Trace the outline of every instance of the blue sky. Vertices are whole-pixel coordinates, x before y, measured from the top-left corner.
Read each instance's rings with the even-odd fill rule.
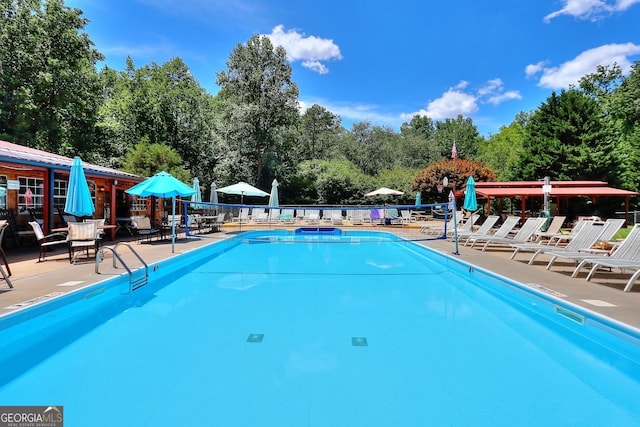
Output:
[[[119,70],[124,69],[126,55],[131,56],[137,68],[153,62],[161,64],[174,57],[182,58],[201,85],[213,94],[217,93],[216,73],[225,70],[229,54],[238,43],[244,43],[254,34],[267,35],[286,49],[293,68],[293,80],[299,85],[301,109],[317,103],[342,117],[342,125],[349,129],[352,123],[367,120],[376,125],[389,126],[397,130],[415,114],[424,114],[437,121],[462,115],[471,119],[485,137],[511,123],[518,112],[534,110],[555,90],[567,88],[585,74],[594,72],[597,65],[619,64],[627,72],[631,63],[640,59],[640,0],[495,0],[488,2],[473,0],[409,0],[396,2],[377,0],[318,1],[296,0],[67,0],[66,4],[83,10],[90,22],[86,30],[98,49],[106,56],[106,65]]]

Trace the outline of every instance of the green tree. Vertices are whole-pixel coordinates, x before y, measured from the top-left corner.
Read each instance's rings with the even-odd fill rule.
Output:
[[[617,159],[618,167],[616,176],[617,184],[629,190],[640,191],[640,65],[640,61],[636,61],[633,65],[629,75],[621,79],[621,84],[610,94],[609,103],[611,107],[611,115],[617,132],[611,132],[618,136],[617,147],[613,152]]]
[[[297,154],[297,158],[301,160],[318,159],[331,159],[337,157],[336,148],[339,141],[339,136],[343,130],[340,117],[332,113],[323,107],[314,104],[302,114],[299,125],[300,134],[300,138],[296,148]]]
[[[373,180],[373,186],[370,191],[382,187],[386,187],[401,191],[405,194],[396,197],[395,195],[392,200],[385,196],[373,200],[380,203],[409,204],[413,204],[415,200],[414,182],[419,171],[418,169],[401,166],[397,166],[391,169],[386,169],[380,172]],[[372,201],[369,197],[368,202]]]
[[[567,90],[558,95],[554,92],[531,116],[525,128],[526,133],[523,142],[523,153],[515,170],[515,178],[523,180],[535,180],[547,176],[554,180],[607,180],[612,172],[611,144],[605,137],[600,108],[594,99],[575,89]]]
[[[298,167],[298,172],[294,180],[302,189],[300,203],[333,204],[354,204],[362,202],[364,194],[369,191],[372,186],[372,178],[366,175],[356,166],[346,160],[313,160],[301,162]]]
[[[471,159],[476,156],[479,144],[482,140],[482,138],[473,122],[471,118],[466,118],[460,115],[455,119],[446,119],[435,123],[434,142],[435,148],[440,150],[440,158],[451,158],[452,147],[455,140],[457,152],[460,159]]]
[[[348,137],[343,139],[341,146],[344,155],[347,159],[360,168],[363,173],[372,176],[387,168],[392,167],[400,161],[397,150],[399,137],[389,127],[372,126],[370,122],[364,121],[365,122],[354,123]]]
[[[269,38],[265,36],[253,35],[245,45],[239,44],[233,49],[227,62],[227,70],[217,73],[217,84],[221,87],[220,94],[226,102],[223,119],[224,125],[220,127],[228,144],[230,156],[243,158],[248,163],[250,175],[241,175],[237,177],[262,185],[267,184],[263,179],[263,171],[268,153],[275,153],[276,157],[282,145],[281,131],[295,124],[298,119],[298,88],[291,78],[291,67],[288,61],[285,49],[281,46],[274,48]]]
[[[480,161],[497,172],[497,179],[501,181],[507,181],[512,179],[514,174],[514,170],[522,155],[522,150],[523,142],[526,133],[521,121],[516,120],[508,126],[502,126],[497,134],[491,136],[486,140],[480,143],[476,160]]]
[[[107,161],[115,163],[133,145],[143,140],[158,144],[164,144],[176,150],[184,162],[183,166],[193,174],[202,178],[209,174],[214,164],[214,147],[211,143],[213,120],[211,116],[213,100],[193,77],[188,68],[180,58],[174,58],[160,66],[155,63],[136,69],[131,59],[127,58],[125,72],[119,72],[106,68],[100,73],[103,86],[103,100],[99,113],[99,126],[105,139],[105,147],[102,154]]]
[[[170,173],[178,179],[186,183],[190,181],[190,173],[183,168],[183,161],[177,151],[163,144],[154,143],[150,143],[146,140],[135,145],[124,159],[123,170],[137,175],[149,177],[159,172],[164,171]]]
[[[421,168],[441,158],[441,150],[435,143],[435,124],[431,118],[425,116],[415,115],[410,122],[401,124],[400,132],[401,150],[403,154],[403,165],[412,168]]]
[[[94,149],[97,145],[95,129],[98,90],[95,64],[104,57],[93,47],[93,43],[83,30],[88,21],[82,15],[82,10],[66,7],[62,0],[2,0],[0,15],[0,137],[21,144],[65,155],[80,155],[89,160]]]

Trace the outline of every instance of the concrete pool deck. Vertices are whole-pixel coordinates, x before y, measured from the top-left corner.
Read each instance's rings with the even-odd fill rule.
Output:
[[[535,265],[527,265],[531,252],[518,255],[515,260],[509,260],[512,250],[508,248],[491,249],[483,252],[479,249],[459,245],[459,255],[453,255],[464,261],[527,285],[555,295],[567,301],[634,327],[640,330],[640,282],[629,293],[622,290],[630,274],[601,273],[589,282],[584,279],[586,271],[578,278],[570,278],[574,268],[573,263],[556,262],[551,270],[544,269],[549,257],[540,256]],[[112,258],[109,252],[105,251],[105,259],[100,265],[100,274],[95,274],[95,263],[93,259],[80,259],[76,265],[69,264],[67,251],[63,247],[47,254],[46,261],[37,263],[39,247],[34,247],[6,251],[12,274],[11,278],[14,288],[10,290],[4,280],[0,280],[0,316],[10,313],[22,307],[105,280],[115,275],[127,274],[123,268],[115,269],[111,268]],[[175,253],[171,253],[171,242],[166,241],[138,244],[132,239],[129,243],[149,265],[225,239],[238,231],[237,227],[225,225],[225,232],[205,234],[195,238],[181,238],[176,240]],[[362,229],[392,232],[409,239],[420,239],[426,236],[418,231],[420,226],[380,226],[374,227],[366,226]],[[451,255],[455,249],[454,242],[439,240],[426,240],[419,243]],[[140,265],[127,248],[118,251],[130,266],[135,268]],[[112,246],[114,242],[105,242],[105,246]],[[243,231],[252,228],[243,225]]]

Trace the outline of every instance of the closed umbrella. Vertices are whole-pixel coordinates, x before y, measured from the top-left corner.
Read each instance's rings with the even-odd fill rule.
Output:
[[[458,246],[457,223],[456,203],[455,198],[453,191],[450,191],[449,196],[449,208],[452,212],[452,214],[454,217],[453,224],[454,228],[454,232],[455,250],[454,254],[458,255],[459,253]]]
[[[196,176],[193,180],[193,187],[194,193],[191,197],[191,201],[194,202],[191,206],[195,209],[201,209],[204,207],[199,203],[202,202],[202,198],[199,180]]]
[[[75,157],[72,162],[70,173],[66,199],[65,203],[64,212],[77,217],[87,217],[93,215],[95,208],[84,172],[81,159],[79,157]]]
[[[216,182],[212,182],[210,186],[210,203],[214,204],[218,204],[218,200],[217,187],[215,183]]]
[[[421,199],[421,193],[417,191],[415,199],[415,204],[416,206],[420,206],[422,204]]]
[[[277,207],[279,206],[278,193],[278,183],[276,179],[274,179],[272,183],[271,191],[268,206],[273,207]]]
[[[145,197],[154,196],[162,198],[172,198],[172,252],[174,252],[175,246],[175,205],[177,196],[185,197],[192,196],[195,192],[191,187],[185,184],[166,172],[160,172],[140,183],[124,191],[127,193],[136,196]]]
[[[465,210],[473,212],[478,209],[474,177],[470,176],[467,181],[465,192],[465,198],[463,206]]]
[[[214,211],[217,215],[218,210],[217,209],[218,200],[217,187],[215,183],[216,182],[212,182],[210,186],[210,196],[209,201],[214,205],[210,208]]]

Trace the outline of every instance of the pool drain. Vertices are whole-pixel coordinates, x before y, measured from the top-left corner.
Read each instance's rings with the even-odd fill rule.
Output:
[[[361,347],[368,346],[368,342],[366,337],[352,337],[352,346],[359,347]]]
[[[247,339],[247,342],[252,343],[260,343],[263,341],[264,335],[265,334],[258,334],[252,333],[251,335],[250,333]]]

